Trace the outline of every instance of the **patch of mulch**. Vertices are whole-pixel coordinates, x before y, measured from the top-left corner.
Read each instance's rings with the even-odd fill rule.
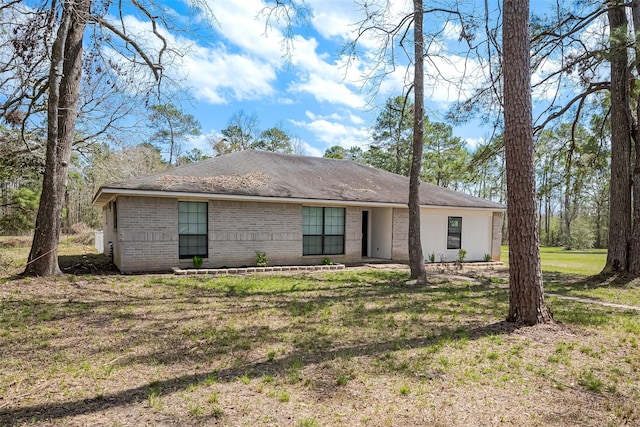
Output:
[[[111,262],[107,256],[103,254],[88,253],[81,255],[63,255],[59,256],[59,266],[64,273],[75,275],[84,275],[88,274],[105,275],[120,274],[120,273],[116,266]]]

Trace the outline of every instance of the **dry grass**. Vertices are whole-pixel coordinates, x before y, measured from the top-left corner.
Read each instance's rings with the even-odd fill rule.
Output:
[[[501,321],[506,311],[508,293],[504,271],[432,275],[429,287],[406,287],[407,270],[379,270],[358,268],[336,273],[231,277],[173,276],[69,275],[52,279],[23,278],[0,282],[0,425],[129,426],[249,425],[254,426],[476,426],[480,425],[577,426],[640,425],[640,381],[639,316],[634,312],[561,300],[551,300],[558,324],[518,329]],[[617,283],[616,291],[637,296],[638,289]]]
[[[58,252],[60,259],[60,264],[64,272],[77,272],[74,268],[82,264],[81,270],[87,270],[95,272],[100,269],[104,269],[104,263],[107,259],[97,259],[98,255],[94,247],[94,231],[83,224],[77,224],[73,226],[73,234],[69,235],[62,235],[59,242]],[[17,274],[23,272],[26,265],[33,236],[0,236],[0,278]],[[89,259],[101,264],[99,268],[88,268],[87,261]]]
[[[638,315],[601,308],[577,323],[516,329],[499,321],[505,310],[506,290],[483,281],[442,283],[433,288],[407,288],[400,285],[404,272],[349,272],[331,275],[268,277],[266,288],[239,286],[243,279],[180,279],[169,277],[72,276],[53,280],[24,279],[7,282],[1,288],[0,425],[187,425],[510,425],[618,425],[638,423],[640,354],[637,347]],[[250,283],[264,278],[244,278]],[[589,317],[598,321],[590,327]]]

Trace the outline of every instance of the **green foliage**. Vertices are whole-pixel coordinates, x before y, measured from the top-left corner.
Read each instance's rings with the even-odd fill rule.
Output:
[[[399,389],[399,391],[400,395],[405,396],[409,395],[411,391],[408,385],[407,384],[403,384]]]
[[[595,243],[595,235],[593,227],[590,221],[587,218],[581,217],[573,220],[571,227],[571,237],[573,249],[591,249]]]
[[[610,177],[610,126],[603,121],[603,117],[608,115],[609,106],[600,105],[596,101],[592,106],[593,110],[590,126],[571,123],[562,123],[541,133],[536,144],[536,168],[537,194],[540,206],[540,241],[547,246],[564,246],[570,249],[583,249],[595,246],[605,248],[607,237],[609,185]]]
[[[337,379],[336,380],[336,384],[339,386],[343,386],[347,384],[350,378],[348,375],[339,375]]]
[[[348,149],[336,145],[326,149],[323,157],[327,158],[342,159],[351,160],[357,162],[362,162],[364,154],[363,150],[359,147],[355,146]]]
[[[286,391],[282,391],[279,395],[278,397],[279,401],[284,402],[289,402],[290,400],[290,394]]]
[[[505,184],[504,141],[502,135],[500,135],[487,142],[478,144],[470,160],[468,171],[470,181],[477,186],[477,196],[501,202],[506,199]]]
[[[320,423],[313,418],[304,418],[299,420],[297,424],[298,426],[299,427],[320,427]]]
[[[322,263],[325,265],[334,265],[333,261],[330,258],[326,257],[324,257]]]
[[[582,372],[578,380],[578,384],[584,387],[593,392],[597,393],[601,393],[604,388],[604,382],[596,375],[591,370],[587,370]]]
[[[458,256],[457,261],[460,262],[464,262],[466,258],[467,252],[466,250],[461,248],[458,252]]]
[[[180,152],[180,142],[190,136],[200,135],[201,125],[193,115],[186,114],[171,103],[161,104],[151,106],[152,113],[150,119],[150,125],[156,131],[150,139],[168,147],[169,159],[169,165],[175,161],[177,162]]]
[[[21,188],[27,187],[37,192],[40,187],[42,178],[41,174],[44,163],[44,153],[42,135],[27,133],[25,136],[27,141],[23,141],[19,131],[8,129],[0,125],[0,183],[12,183]],[[25,144],[29,148],[25,151]]]
[[[199,256],[194,256],[192,261],[195,268],[201,268],[203,264],[203,258]]]
[[[259,267],[264,267],[268,266],[268,262],[266,253],[261,251],[256,251],[256,265]]]
[[[429,259],[428,257],[430,263],[435,263],[436,257],[435,253],[433,252],[429,255]]]
[[[346,159],[348,156],[347,150],[345,148],[336,145],[326,149],[323,157],[327,158],[342,159]]]
[[[20,234],[28,231],[34,228],[35,224],[35,220],[39,204],[40,194],[28,188],[21,188],[16,190],[10,190],[7,206],[4,207],[5,212],[0,219],[0,233],[7,234],[7,233]]]
[[[181,165],[188,164],[200,161],[205,160],[212,156],[205,155],[199,148],[194,148],[177,158],[177,165]]]
[[[368,151],[364,152],[364,161],[369,165],[398,174],[409,176],[412,148],[413,122],[412,103],[399,96],[387,100],[384,108],[378,116],[373,131],[373,140]]]
[[[251,113],[246,113],[241,109],[232,115],[226,128],[221,130],[223,138],[213,144],[213,149],[216,156],[219,156],[251,148],[258,132],[258,118],[255,112]]]
[[[293,148],[291,144],[291,138],[284,130],[279,127],[272,127],[261,132],[257,141],[250,146],[255,149],[280,153],[289,154],[293,153]]]
[[[483,257],[483,259],[485,262],[489,262],[493,259],[492,258],[491,254],[487,253],[485,253]]]
[[[470,162],[471,154],[466,145],[465,141],[458,137],[453,137],[453,130],[451,126],[447,124],[425,120],[425,126],[423,168],[421,176],[423,180],[443,187],[455,189],[463,189],[469,181],[467,166]]]
[[[372,166],[398,174],[409,176],[412,153],[413,123],[413,103],[401,96],[387,100],[384,108],[378,116],[373,131],[373,141],[363,156],[363,161]],[[470,161],[471,155],[464,141],[458,137],[454,137],[452,127],[446,123],[432,122],[425,115],[424,120],[424,144],[423,167],[421,179],[442,186],[455,189],[460,189],[469,182],[467,167]],[[344,149],[331,147],[332,152],[328,155],[344,156]]]

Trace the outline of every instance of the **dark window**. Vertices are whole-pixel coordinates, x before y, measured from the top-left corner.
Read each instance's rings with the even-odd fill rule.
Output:
[[[179,226],[179,258],[184,259],[199,256],[205,258],[208,256],[208,240],[207,236],[208,206],[207,202],[178,202]]]
[[[118,226],[117,221],[118,217],[117,210],[117,202],[115,201],[112,202],[113,212],[113,227],[114,231]]]
[[[448,226],[447,245],[447,249],[461,249],[461,243],[462,221],[462,217],[448,217]]]
[[[316,207],[303,207],[303,255],[327,255],[344,254],[345,218],[345,208]]]

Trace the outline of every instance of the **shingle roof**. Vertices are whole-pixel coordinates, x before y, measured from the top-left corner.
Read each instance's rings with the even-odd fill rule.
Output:
[[[100,197],[105,193],[114,194],[123,189],[130,194],[137,191],[141,193],[162,191],[211,195],[215,194],[251,197],[266,197],[317,200],[397,204],[408,204],[409,178],[347,160],[279,154],[270,152],[246,150],[174,168],[167,171],[104,186],[99,189],[93,202],[97,204],[107,201]],[[420,187],[420,198],[422,206],[439,206],[504,209],[501,204],[423,182]]]

